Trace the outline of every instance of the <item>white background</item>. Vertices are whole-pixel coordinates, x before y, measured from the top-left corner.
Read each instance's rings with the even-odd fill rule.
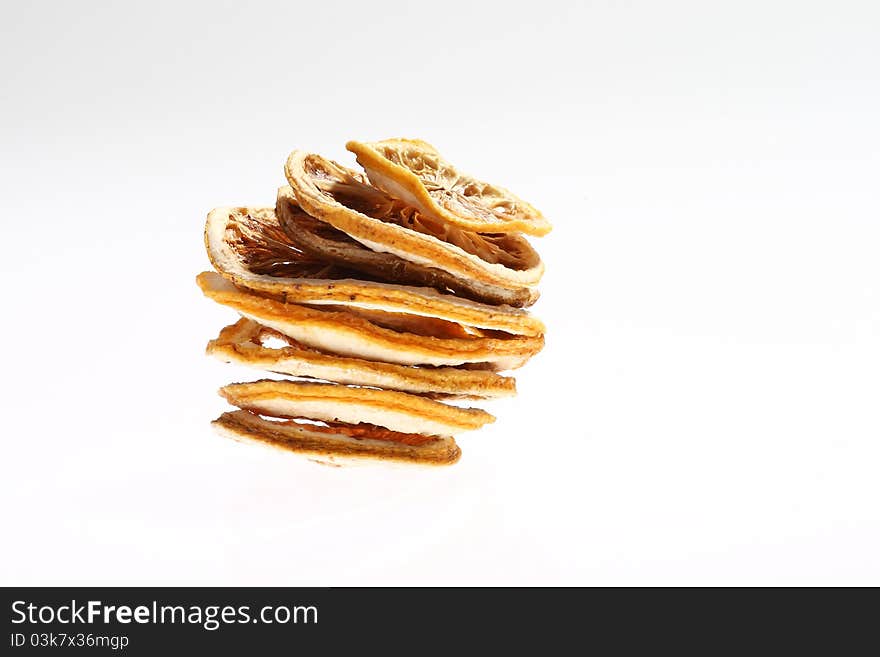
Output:
[[[2,423],[2,584],[186,585],[505,584],[880,584],[880,127],[880,13],[875,2],[544,2],[143,3],[3,3],[0,13],[0,178],[3,225]],[[204,215],[217,204],[272,204],[287,152],[303,147],[352,164],[345,140],[424,137],[466,170],[515,190],[554,221],[554,233],[535,243],[548,265],[536,311],[549,327],[546,350],[518,374],[519,398],[489,405],[497,424],[461,439],[463,460],[447,470],[335,469],[217,437],[208,422],[226,409],[215,388],[260,374],[208,360],[203,347],[234,315],[200,296],[193,277],[208,266],[201,240]]]

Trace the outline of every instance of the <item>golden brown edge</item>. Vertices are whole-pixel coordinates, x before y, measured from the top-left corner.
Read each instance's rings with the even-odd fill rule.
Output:
[[[330,460],[332,465],[337,458],[345,460],[355,460],[390,461],[400,463],[428,465],[451,465],[459,460],[462,452],[452,437],[438,439],[420,446],[414,446],[397,443],[372,440],[360,440],[344,436],[332,439],[326,435],[310,431],[306,428],[271,422],[244,410],[225,412],[211,424],[223,434],[236,440],[257,443],[288,451]]]

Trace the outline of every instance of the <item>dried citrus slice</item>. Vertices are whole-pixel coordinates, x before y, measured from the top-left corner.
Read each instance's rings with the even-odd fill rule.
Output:
[[[258,295],[237,287],[217,273],[204,272],[197,277],[197,282],[206,296],[237,311],[240,315],[279,332],[298,342],[327,353],[405,365],[430,365],[434,366],[457,365],[468,363],[483,364],[488,368],[498,371],[520,367],[544,346],[543,336],[511,336],[503,337],[476,335],[472,337],[444,338],[389,329],[350,313],[317,309]]]
[[[224,328],[216,339],[208,343],[207,353],[221,360],[273,372],[342,383],[424,394],[432,394],[474,398],[495,398],[515,395],[515,379],[487,371],[442,367],[420,368],[332,355],[309,348],[279,333],[246,319],[241,319],[235,324]],[[281,341],[283,345],[277,348],[267,346],[271,337]]]
[[[367,423],[385,428],[395,432],[433,436],[451,436],[464,431],[475,430],[495,420],[492,415],[480,409],[459,407],[403,392],[348,386],[330,383],[318,383],[291,381],[262,380],[257,382],[229,384],[220,389],[220,393],[231,405],[263,415],[284,418],[301,418],[349,424]]]
[[[530,306],[538,299],[537,289],[528,287],[515,289],[484,283],[474,283],[469,279],[457,277],[444,270],[411,262],[393,254],[371,250],[326,222],[314,218],[301,209],[290,186],[283,186],[278,191],[275,211],[278,220],[292,244],[306,255],[341,267],[354,269],[363,274],[381,281],[431,287],[442,292],[450,291],[460,296],[494,305],[504,304],[516,307]]]
[[[354,153],[373,184],[390,195],[416,208],[423,213],[464,229],[484,233],[508,233],[521,232],[536,236],[546,235],[551,229],[551,225],[537,209],[505,189],[479,180],[458,170],[441,156],[435,148],[424,141],[411,139],[390,139],[374,142],[349,141],[345,148]]]
[[[464,230],[457,226],[423,213],[368,184],[363,175],[320,156],[295,150],[288,158],[285,169],[288,181],[300,206],[310,215],[332,225],[374,251],[390,253],[414,263],[443,270],[474,285],[491,285],[513,290],[521,290],[536,286],[543,273],[543,262],[525,238],[516,234],[482,234]]]
[[[245,410],[237,410],[224,413],[212,423],[218,432],[237,441],[255,443],[301,454],[322,463],[335,466],[377,460],[420,465],[451,465],[458,461],[461,451],[452,437],[437,437],[415,445],[406,442],[387,440],[387,432],[381,430],[361,432],[357,437],[339,427],[322,427],[290,421],[271,421]]]
[[[438,292],[431,288],[396,285],[362,279],[363,275],[339,265],[320,261],[295,247],[279,224],[274,210],[270,208],[239,208],[217,208],[208,214],[205,230],[205,242],[209,258],[218,272],[238,286],[291,302],[313,305],[336,304],[354,308],[427,317],[485,329],[525,335],[536,335],[544,333],[544,326],[537,318],[525,311],[505,306],[493,306]]]

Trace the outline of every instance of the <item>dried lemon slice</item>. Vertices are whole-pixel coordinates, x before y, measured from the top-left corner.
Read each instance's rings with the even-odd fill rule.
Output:
[[[324,310],[264,297],[236,287],[220,275],[213,272],[203,272],[197,278],[197,282],[206,296],[223,305],[231,307],[244,317],[275,330],[301,343],[324,352],[403,365],[461,365],[466,363],[481,364],[496,371],[518,368],[543,348],[543,336],[515,336],[499,337],[477,336],[462,338],[444,338],[399,331],[383,327],[350,313]]]
[[[539,296],[535,288],[511,289],[495,285],[474,283],[469,279],[457,277],[444,270],[411,262],[393,254],[371,250],[326,222],[314,218],[301,209],[290,186],[282,186],[278,191],[275,211],[277,219],[283,228],[291,243],[307,255],[341,267],[350,268],[381,281],[431,287],[441,292],[451,291],[460,296],[490,304],[520,307],[532,305]]]
[[[237,441],[264,445],[304,455],[325,464],[337,466],[378,460],[389,462],[423,465],[452,465],[460,459],[461,451],[452,437],[438,437],[414,444],[404,441],[388,440],[388,431],[379,429],[360,431],[353,435],[350,427],[335,425],[324,427],[292,421],[271,421],[244,410],[223,413],[212,425],[222,434]]]
[[[459,278],[478,284],[495,286],[516,290],[533,287],[540,281],[544,268],[539,256],[523,236],[512,234],[483,234],[463,230],[459,227],[425,214],[369,185],[361,174],[315,154],[295,150],[288,158],[285,168],[288,181],[300,206],[310,215],[332,225],[374,251],[385,252],[424,266],[442,269]]]
[[[247,319],[241,319],[235,324],[224,328],[216,339],[208,342],[207,353],[221,360],[273,372],[342,383],[424,394],[434,394],[473,398],[494,398],[515,395],[515,379],[488,371],[441,367],[422,368],[370,361],[357,358],[337,356],[306,347],[289,338]],[[283,346],[275,348],[264,345],[268,338],[280,340]]]
[[[386,428],[395,432],[431,436],[451,436],[463,431],[475,430],[495,420],[494,416],[480,409],[459,407],[403,392],[354,387],[330,383],[263,380],[258,382],[229,384],[220,389],[220,393],[231,405],[263,415],[284,418],[301,418],[350,424],[366,423]]]
[[[525,311],[504,306],[492,306],[438,292],[431,288],[403,286],[366,280],[361,275],[342,266],[321,261],[304,253],[295,247],[279,224],[272,208],[219,208],[209,212],[205,229],[206,251],[216,270],[238,286],[293,302],[312,305],[337,304],[355,308],[429,317],[484,329],[527,335],[543,334],[544,327],[540,320]]]
[[[425,214],[465,229],[485,233],[506,233],[521,232],[536,236],[546,235],[551,229],[551,225],[537,209],[505,189],[479,180],[458,170],[441,156],[433,146],[421,140],[405,139],[390,139],[374,142],[349,141],[345,148],[354,153],[373,184],[393,197],[401,200]]]

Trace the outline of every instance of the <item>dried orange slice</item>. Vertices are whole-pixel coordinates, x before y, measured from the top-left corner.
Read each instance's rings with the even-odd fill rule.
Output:
[[[240,287],[293,302],[311,305],[342,305],[347,307],[432,318],[485,329],[525,335],[538,335],[545,331],[540,320],[526,311],[504,306],[493,306],[441,293],[432,288],[404,286],[363,279],[362,275],[339,264],[327,263],[306,254],[294,246],[280,225],[273,208],[217,208],[209,213],[205,229],[206,250],[215,270]]]
[[[495,398],[515,395],[515,379],[484,370],[473,370],[448,367],[413,367],[333,355],[307,347],[277,332],[246,319],[241,319],[235,324],[224,328],[216,339],[208,342],[207,353],[220,360],[272,372],[341,383],[417,393],[473,398]],[[282,343],[279,347],[268,346],[271,342],[270,337]]]
[[[282,418],[300,418],[348,424],[369,423],[395,432],[433,436],[451,436],[460,432],[474,430],[494,421],[494,416],[480,409],[459,407],[403,392],[348,386],[330,383],[264,380],[250,383],[229,384],[220,389],[220,393],[231,405],[263,415]]]
[[[456,276],[442,269],[412,262],[391,253],[371,250],[342,231],[323,221],[314,218],[301,209],[289,185],[278,189],[275,213],[290,242],[305,254],[328,263],[355,270],[378,281],[431,287],[445,293],[450,291],[460,296],[493,305],[528,306],[534,303],[539,295],[536,289],[527,287],[516,289],[485,283],[474,283],[469,279]]]
[[[460,459],[461,451],[452,437],[438,437],[413,445],[406,442],[387,440],[387,431],[379,429],[359,433],[357,437],[341,427],[323,427],[289,421],[271,421],[244,409],[223,413],[212,425],[222,434],[237,441],[264,445],[300,454],[327,465],[337,466],[376,461],[421,465],[452,465]]]
[[[441,156],[435,148],[424,141],[411,139],[390,139],[374,142],[349,141],[345,147],[355,154],[359,163],[364,167],[372,184],[390,195],[416,208],[424,214],[465,229],[482,233],[510,233],[521,232],[535,236],[546,235],[551,229],[551,225],[537,209],[505,189],[482,181],[459,171]]]
[[[543,336],[512,336],[504,333],[504,337],[477,335],[471,337],[443,338],[389,329],[351,313],[325,310],[264,297],[237,287],[216,272],[202,272],[196,281],[206,296],[237,311],[240,315],[279,332],[298,342],[323,352],[402,365],[426,365],[437,366],[471,364],[481,364],[490,369],[498,371],[520,367],[543,348]]]
[[[518,234],[482,234],[464,229],[424,213],[370,185],[362,174],[317,155],[295,150],[288,158],[285,168],[288,181],[299,204],[308,214],[337,228],[373,251],[390,253],[414,263],[443,270],[474,285],[485,285],[514,290],[528,289],[538,285],[544,268],[539,256],[524,237]]]

